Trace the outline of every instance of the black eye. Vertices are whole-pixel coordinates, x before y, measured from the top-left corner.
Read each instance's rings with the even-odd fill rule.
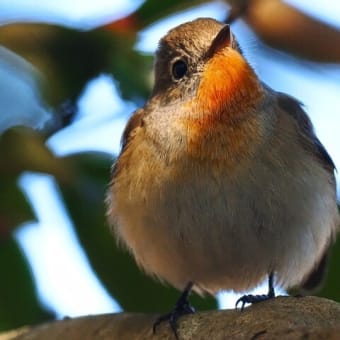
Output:
[[[175,61],[172,67],[172,72],[174,79],[178,80],[180,79],[186,74],[188,69],[187,66],[186,62],[180,59],[180,60]]]

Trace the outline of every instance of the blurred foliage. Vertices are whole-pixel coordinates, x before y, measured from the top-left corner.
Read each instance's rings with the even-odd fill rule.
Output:
[[[78,97],[87,81],[102,73],[112,73],[119,84],[122,96],[126,99],[143,98],[148,95],[150,86],[149,77],[152,61],[151,57],[137,53],[133,48],[135,41],[135,34],[128,32],[123,33],[101,28],[89,31],[80,31],[58,26],[31,23],[33,24],[11,24],[0,28],[0,44],[19,54],[39,69],[44,75],[46,84],[43,88],[45,92],[45,96],[49,103],[55,106],[62,104],[66,100],[74,100]],[[127,74],[138,74],[138,77],[126,77]],[[32,39],[27,39],[28,34]]]
[[[9,236],[10,232],[19,224],[31,220],[35,218],[29,204],[23,194],[17,186],[17,176],[8,176],[4,177],[2,173],[2,178],[7,179],[0,182],[0,186],[1,198],[2,198],[0,208],[0,240]]]
[[[51,134],[72,123],[74,104],[88,81],[102,73],[112,74],[117,82],[122,98],[140,102],[145,100],[151,89],[152,56],[139,53],[134,48],[137,32],[135,24],[140,28],[175,11],[197,4],[202,1],[192,1],[184,2],[171,0],[161,4],[154,1],[148,1],[133,14],[133,22],[128,19],[123,21],[119,20],[108,25],[89,31],[81,31],[53,25],[26,23],[11,24],[0,27],[0,45],[22,57],[41,73],[40,89],[46,103],[52,108],[47,128],[39,131],[20,126],[5,131],[0,137],[0,172],[2,180],[0,184],[0,260],[2,280],[0,280],[0,331],[28,324],[33,324],[54,318],[53,314],[40,304],[30,268],[12,235],[17,226],[25,222],[36,220],[29,203],[18,187],[17,182],[20,175],[26,171],[52,174],[58,182],[65,204],[74,224],[80,242],[88,257],[90,263],[105,287],[124,309],[132,311],[165,312],[172,307],[179,294],[175,289],[163,285],[146,276],[138,269],[131,256],[124,250],[118,249],[105,220],[104,198],[109,179],[112,160],[108,155],[101,153],[84,153],[62,158],[56,158],[46,145],[46,141]],[[204,299],[193,295],[192,302],[198,309],[209,309],[216,308],[216,301],[211,298]],[[9,115],[21,113],[2,110],[0,120],[0,125]],[[26,73],[27,77],[36,75]],[[22,102],[23,110],[26,102]]]
[[[210,2],[206,0],[188,0],[184,1],[178,0],[163,0],[161,5],[158,0],[148,0],[143,3],[138,10],[130,15],[123,19],[130,21],[134,23],[134,27],[139,30],[152,23],[165,17],[192,7],[196,6],[200,4]]]
[[[139,102],[146,99],[151,89],[150,75],[153,57],[137,52],[134,48],[138,31],[166,16],[206,1],[198,0],[187,1],[175,0],[158,1],[150,0],[144,2],[137,11],[126,17],[96,29],[88,31],[81,31],[53,25],[26,23],[11,24],[0,27],[0,45],[4,46],[24,58],[42,73],[41,91],[46,102],[52,107],[51,120],[49,129],[38,131],[27,128],[15,128],[5,131],[0,137],[0,172],[2,180],[0,184],[0,265],[2,278],[0,282],[0,331],[28,324],[36,323],[54,318],[53,314],[39,303],[32,274],[24,257],[13,238],[13,232],[18,225],[24,222],[36,220],[29,204],[17,185],[17,179],[25,170],[51,174],[55,176],[64,199],[64,203],[72,219],[79,241],[86,253],[92,267],[105,287],[124,309],[131,311],[165,311],[172,307],[179,293],[172,288],[164,286],[146,276],[138,269],[131,256],[124,250],[118,249],[106,223],[104,199],[109,179],[112,160],[108,155],[101,153],[81,153],[62,158],[55,157],[45,144],[50,134],[72,122],[71,116],[65,122],[63,108],[64,103],[75,102],[88,81],[101,73],[111,73],[116,80],[123,98]],[[339,282],[339,275],[336,263],[340,257],[340,243],[334,250],[327,282],[321,294],[330,298],[340,301]],[[191,302],[199,309],[207,309],[216,308],[216,301],[211,298],[202,299],[194,295]],[[1,111],[2,116],[13,114],[13,112]]]
[[[55,157],[49,149],[45,145],[45,137],[41,134],[39,132],[24,128],[15,128],[6,131],[0,138],[0,160],[1,158],[0,173],[3,176],[9,176],[18,175],[25,170],[53,174],[60,180],[65,180],[70,176],[66,164],[61,160]]]
[[[339,269],[340,251],[340,237],[338,237],[336,242],[334,246],[332,247],[330,255],[327,273],[324,283],[320,291],[319,290],[316,295],[332,299],[340,302],[340,293],[339,289],[340,285],[340,273]],[[340,212],[340,206],[339,209]]]
[[[1,234],[0,241],[0,266],[1,270],[0,291],[0,330],[4,330],[30,324],[37,324],[49,320],[54,317],[53,313],[46,310],[41,305],[37,297],[36,290],[29,267],[24,256],[16,243],[12,237],[4,237]]]

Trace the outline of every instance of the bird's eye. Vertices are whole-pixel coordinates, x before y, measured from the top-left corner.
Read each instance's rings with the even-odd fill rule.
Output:
[[[186,62],[180,59],[179,58],[172,66],[172,73],[175,80],[178,80],[182,78],[187,72],[188,68]]]

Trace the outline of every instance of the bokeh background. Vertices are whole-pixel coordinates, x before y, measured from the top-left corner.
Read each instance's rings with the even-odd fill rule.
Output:
[[[171,308],[178,295],[175,290],[152,280],[139,271],[131,257],[124,251],[117,248],[105,220],[104,198],[109,178],[111,165],[119,151],[120,137],[126,121],[133,111],[144,103],[152,88],[152,56],[160,37],[175,25],[202,16],[208,16],[224,21],[230,11],[230,4],[237,4],[243,1],[170,0],[166,1],[119,0],[60,0],[56,2],[44,0],[0,0],[0,260],[0,331],[62,317],[118,311],[162,312]],[[330,40],[330,46],[340,47],[340,5],[337,0],[291,0],[283,2],[314,23],[310,26],[301,24],[295,36],[301,37],[301,45],[280,44],[275,35],[269,40],[261,34],[261,26],[250,16],[231,25],[247,58],[263,81],[275,89],[291,94],[303,102],[314,124],[318,135],[340,169],[340,139],[339,135],[340,109],[340,53],[336,50],[328,51],[324,43]],[[337,265],[340,261],[340,242],[333,249],[328,277],[323,289],[317,294],[340,301],[340,271]],[[218,299],[193,297],[191,302],[199,309],[232,307],[237,297],[227,292],[219,295]],[[304,38],[311,39],[316,53],[312,54],[304,44]],[[274,34],[280,26],[280,21],[271,23]],[[291,20],[282,11],[282,20]],[[266,286],[258,288],[261,293],[266,291]]]

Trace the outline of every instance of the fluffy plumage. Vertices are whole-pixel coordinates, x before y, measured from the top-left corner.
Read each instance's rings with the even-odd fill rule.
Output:
[[[171,30],[160,42],[155,65],[155,86],[151,97],[143,108],[135,112],[128,123],[123,136],[122,151],[113,168],[111,185],[108,198],[108,215],[116,235],[129,249],[139,265],[147,272],[182,290],[189,281],[194,282],[196,291],[214,294],[220,290],[244,291],[258,285],[268,273],[274,272],[277,284],[288,287],[306,283],[314,287],[317,283],[318,265],[335,237],[339,223],[335,188],[334,165],[326,151],[314,134],[312,124],[298,102],[289,96],[273,91],[261,82],[241,54],[235,39],[223,25],[212,19],[198,19]],[[171,72],[174,60],[183,59],[189,69],[181,79],[174,79]],[[312,272],[314,281],[307,281]]]

